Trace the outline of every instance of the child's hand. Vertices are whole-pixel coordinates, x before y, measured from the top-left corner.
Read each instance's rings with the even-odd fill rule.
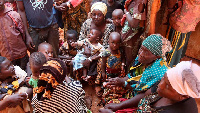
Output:
[[[77,42],[71,42],[71,46],[74,47],[78,46],[77,45]]]
[[[29,81],[31,77],[26,77],[25,81],[27,85],[28,83],[29,85]]]
[[[8,107],[15,107],[21,103],[19,102],[21,102],[25,99],[26,99],[27,96],[26,93],[22,93],[20,94],[14,94],[10,96],[9,95],[6,99],[9,104]]]
[[[31,77],[26,77],[25,80],[26,85],[29,86],[30,86],[29,82]]]

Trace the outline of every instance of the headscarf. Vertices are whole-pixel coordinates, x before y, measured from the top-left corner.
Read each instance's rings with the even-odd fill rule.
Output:
[[[46,62],[40,70],[40,74],[38,82],[38,87],[36,87],[34,92],[37,93],[37,99],[39,100],[50,99],[51,97],[51,95],[54,89],[56,89],[56,88],[59,84],[63,82],[66,76],[67,69],[65,64],[62,60],[53,58],[52,59]]]
[[[97,9],[101,11],[104,15],[105,16],[107,12],[107,7],[105,3],[101,2],[97,2],[93,4],[91,8],[91,12],[95,9]]]
[[[165,38],[159,34],[154,34],[149,36],[143,41],[142,45],[144,46],[154,54],[154,55],[163,57],[165,61],[165,56],[166,52],[170,52],[172,49],[170,41],[169,41]]]
[[[196,64],[192,63],[192,61],[182,61],[174,67],[168,70],[167,72],[167,76],[170,83],[174,90],[175,89],[179,94],[186,95],[187,95],[193,98],[200,98],[200,77],[199,75],[200,71],[200,67]]]

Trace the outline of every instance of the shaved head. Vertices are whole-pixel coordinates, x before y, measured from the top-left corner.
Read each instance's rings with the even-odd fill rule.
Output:
[[[122,19],[124,12],[121,10],[123,9],[115,9],[112,13],[113,16],[120,16]]]

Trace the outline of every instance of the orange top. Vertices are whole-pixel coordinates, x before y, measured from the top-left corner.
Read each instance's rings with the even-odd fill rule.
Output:
[[[180,7],[173,13],[172,14],[170,18],[169,22],[171,26],[172,27],[176,30],[182,32],[182,33],[186,33],[191,31],[195,31],[195,28],[197,24],[200,20],[200,0],[183,0],[183,3],[181,7]]]

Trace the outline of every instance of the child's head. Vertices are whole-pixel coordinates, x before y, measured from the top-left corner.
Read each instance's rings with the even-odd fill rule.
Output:
[[[42,42],[44,43],[39,44],[38,48],[38,52],[40,52],[44,54],[46,58],[46,60],[49,60],[49,58],[53,58],[53,49],[52,45],[46,42]]]
[[[2,12],[4,10],[5,6],[4,7],[5,0],[0,0],[0,12]]]
[[[109,45],[110,49],[114,51],[115,50],[119,50],[121,42],[121,37],[119,33],[117,32],[112,32],[109,37]]]
[[[123,18],[124,12],[120,9],[115,9],[112,13],[112,17],[114,25],[117,26],[121,26],[121,19]]]
[[[71,44],[72,42],[76,42],[78,38],[78,33],[74,30],[68,30],[66,33],[67,42],[71,47]]]
[[[15,75],[15,70],[13,64],[10,62],[12,61],[10,61],[5,57],[0,56],[0,80],[4,80],[9,77],[13,77],[11,76]]]
[[[94,42],[97,41],[98,42],[102,37],[102,32],[100,30],[96,29],[91,29],[90,32],[89,36],[88,34],[88,39],[90,42]]]
[[[31,54],[29,60],[30,66],[33,76],[38,77],[40,74],[40,69],[46,61],[46,58],[43,53],[39,52],[35,52]]]
[[[116,1],[114,0],[107,0],[108,3],[112,3]]]

